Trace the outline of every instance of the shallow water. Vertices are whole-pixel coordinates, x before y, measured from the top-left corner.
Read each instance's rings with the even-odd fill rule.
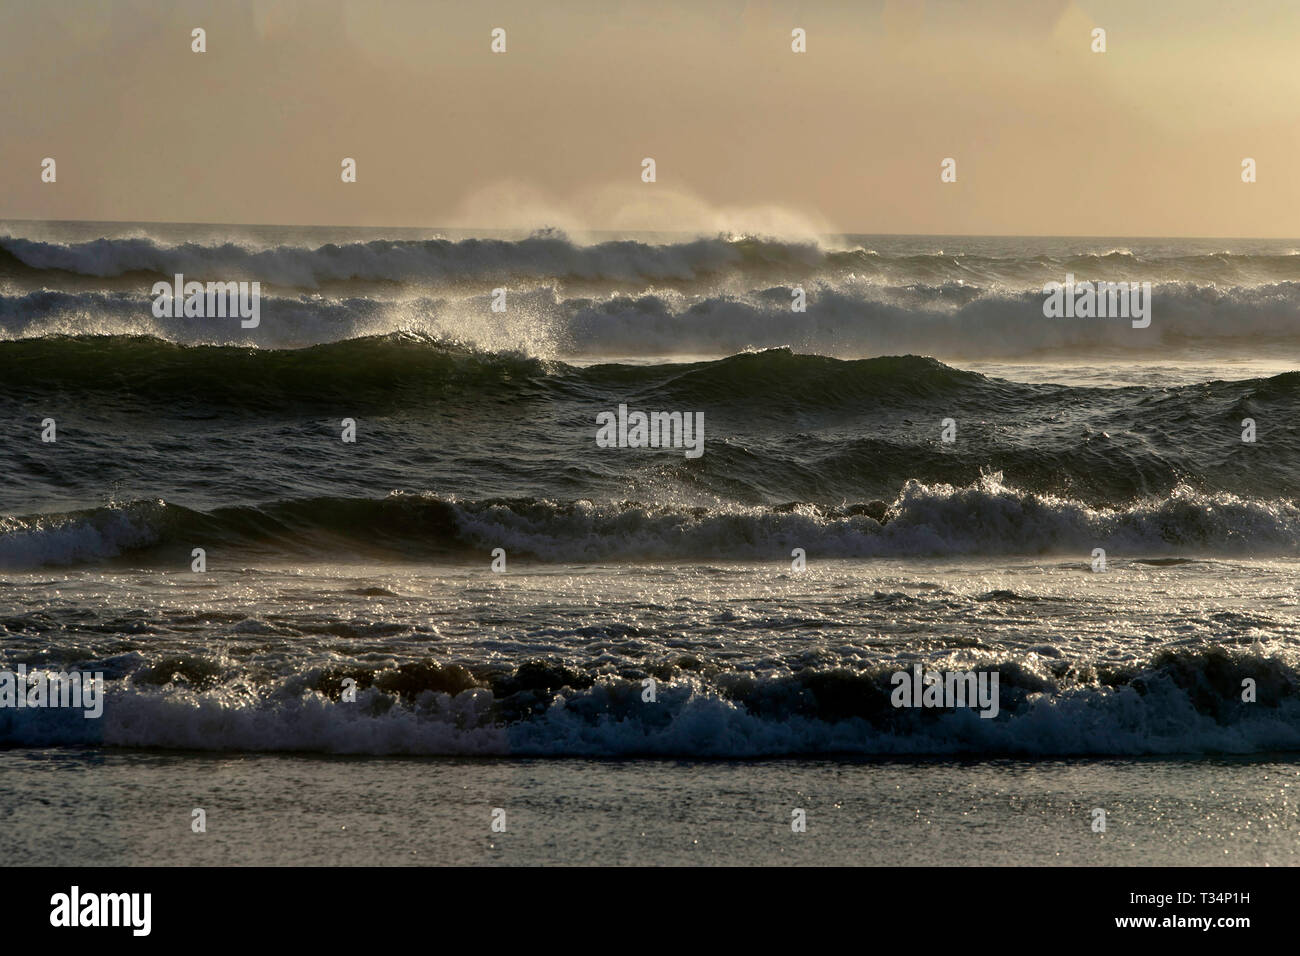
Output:
[[[108,688],[102,719],[86,720],[78,710],[0,709],[0,729],[9,742],[358,753],[729,756],[800,754],[1090,754],[1247,753],[1300,749],[1295,562],[1119,558],[1093,573],[1089,555],[1048,560],[880,561],[820,560],[814,551],[802,573],[781,562],[703,565],[554,565],[523,561],[494,574],[486,562],[435,569],[414,565],[287,569],[225,569],[217,552],[208,574],[117,569],[0,578],[0,618],[9,665],[103,672]],[[895,706],[893,675],[919,664],[926,671],[972,671],[998,675],[997,713]],[[348,678],[356,681],[355,701],[343,696]],[[1245,682],[1253,682],[1255,700],[1243,700]]]
[[[623,864],[660,865],[1294,865],[1300,861],[1297,809],[1300,768],[1292,758],[1161,760],[927,761],[769,760],[752,762],[327,758],[299,755],[218,755],[138,752],[0,750],[0,796],[10,863],[65,865],[451,865]],[[206,834],[190,830],[195,807],[206,810]],[[806,833],[790,829],[794,809],[806,811]],[[504,810],[505,833],[491,831],[493,809]],[[1106,832],[1093,832],[1095,809],[1106,810]]]

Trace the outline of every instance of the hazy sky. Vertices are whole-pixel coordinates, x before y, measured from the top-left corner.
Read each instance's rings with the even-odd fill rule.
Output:
[[[968,234],[1300,237],[1300,4],[1292,0],[1110,0],[1076,3],[1047,0],[779,2],[775,0],[482,0],[459,3],[399,0],[0,0],[0,218],[142,220],[492,228],[532,227]],[[357,159],[358,183],[340,182],[342,158]],[[940,161],[957,159],[957,183],[940,183]],[[1241,183],[1242,158],[1258,161],[1258,183]],[[507,53],[489,51],[493,27],[507,29]],[[41,160],[56,158],[58,183],[40,182]],[[190,52],[192,28],[207,29],[207,53]],[[1107,29],[1107,53],[1090,52],[1092,28]],[[642,157],[656,159],[658,182],[641,182]],[[807,53],[790,52],[794,27],[807,30]]]

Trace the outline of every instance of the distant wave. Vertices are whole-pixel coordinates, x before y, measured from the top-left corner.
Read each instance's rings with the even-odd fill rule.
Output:
[[[1300,342],[1300,283],[1222,289],[1185,283],[1154,285],[1151,326],[1137,330],[1127,319],[1068,319],[1044,317],[1042,291],[1007,292],[962,285],[871,286],[851,283],[807,289],[808,312],[791,313],[791,287],[779,286],[742,296],[726,295],[690,299],[664,293],[572,302],[559,310],[562,338],[580,352],[617,354],[732,354],[750,348],[791,347],[799,351],[845,357],[909,352],[970,359],[1040,355],[1048,360],[1076,359],[1098,351],[1131,356],[1175,355],[1200,348],[1237,355],[1267,355]]]
[[[1204,284],[1250,285],[1300,281],[1300,256],[1231,254],[1143,256],[1124,249],[1098,254],[999,256],[968,254],[884,254],[865,248],[834,249],[815,243],[753,237],[715,237],[672,243],[654,243],[629,239],[582,245],[552,232],[521,239],[472,239],[378,240],[327,245],[261,247],[233,242],[165,244],[150,238],[104,238],[68,244],[0,235],[0,275],[31,271],[106,278],[140,274],[168,277],[177,272],[202,281],[209,278],[257,280],[283,286],[313,288],[324,284],[357,281],[394,282],[481,282],[487,280],[579,280],[640,285],[705,282],[733,276],[750,281],[857,277],[895,284],[973,283],[985,287],[1033,288],[1073,271],[1082,278]]]
[[[862,250],[844,253],[825,251],[815,244],[756,240],[701,239],[678,244],[651,244],[628,239],[581,246],[557,235],[537,235],[521,240],[476,239],[378,240],[310,248],[286,246],[260,249],[234,243],[165,245],[148,238],[103,239],[67,244],[0,236],[0,252],[10,266],[39,271],[54,271],[105,278],[141,273],[169,276],[178,272],[197,278],[219,276],[301,287],[357,280],[404,282],[548,277],[622,282],[673,281],[690,282],[726,273],[759,274],[793,268],[804,274],[866,262],[870,255]]]
[[[1010,291],[958,283],[897,285],[816,279],[805,287],[807,313],[791,312],[793,286],[786,284],[696,295],[673,290],[597,296],[563,296],[551,285],[511,290],[507,314],[492,313],[490,292],[483,288],[456,295],[261,295],[260,326],[245,330],[235,318],[155,318],[143,282],[137,290],[58,291],[46,289],[0,295],[0,340],[89,335],[150,336],[175,343],[294,348],[404,331],[464,341],[489,350],[518,349],[545,358],[620,356],[730,355],[747,350],[788,346],[798,351],[845,358],[899,353],[932,354],[951,360],[1035,356],[1049,360],[1078,359],[1093,352],[1148,358],[1206,351],[1237,356],[1273,356],[1300,343],[1300,281],[1231,288],[1178,283],[1155,285],[1150,327],[1137,329],[1127,319],[1045,318],[1041,291]]]
[[[0,710],[0,744],[35,746],[78,744],[186,749],[374,754],[711,757],[738,758],[815,754],[1036,756],[1248,753],[1300,750],[1300,669],[1293,650],[1184,648],[1160,651],[1147,660],[1055,668],[1025,653],[949,654],[926,669],[995,669],[999,675],[999,714],[983,720],[976,711],[893,708],[890,674],[907,662],[799,670],[775,676],[701,665],[692,658],[663,662],[652,670],[660,682],[654,706],[642,703],[641,667],[620,678],[542,660],[470,669],[429,660],[388,667],[317,667],[268,684],[193,657],[139,661],[126,673],[111,673],[102,719],[86,721],[78,710]],[[357,702],[339,703],[344,677],[357,682]],[[1258,703],[1240,702],[1243,679],[1256,681]]]

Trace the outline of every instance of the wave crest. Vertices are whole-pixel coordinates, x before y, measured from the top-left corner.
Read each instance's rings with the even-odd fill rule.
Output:
[[[892,672],[907,669],[907,662],[884,662],[864,668],[806,669],[770,676],[725,669],[702,672],[668,663],[615,678],[540,660],[494,671],[419,661],[388,668],[311,669],[276,684],[256,686],[243,674],[215,687],[209,676],[195,684],[178,672],[160,688],[150,665],[109,685],[101,720],[87,721],[76,711],[0,709],[0,743],[40,746],[75,744],[193,749],[371,754],[702,757],[743,758],[814,754],[1035,756],[1248,753],[1300,750],[1300,672],[1293,651],[1253,648],[1190,648],[1162,651],[1149,660],[1108,666],[1050,662],[1033,654],[950,654],[925,668],[945,670],[995,670],[999,676],[999,712],[986,720],[974,710],[895,709],[890,701]],[[641,677],[654,675],[660,682],[654,707],[643,704]],[[338,703],[342,676],[357,680],[356,703]],[[1239,689],[1247,676],[1257,683],[1258,703],[1242,704]]]
[[[787,562],[792,548],[804,548],[810,561],[832,558],[1073,555],[1086,567],[1093,548],[1105,548],[1111,559],[1185,554],[1286,555],[1300,554],[1300,508],[1290,501],[1249,499],[1226,493],[1208,494],[1180,485],[1171,494],[1110,508],[1092,508],[1076,500],[1026,492],[1003,484],[1001,475],[988,475],[970,486],[928,485],[912,479],[882,512],[867,503],[831,507],[813,504],[760,507],[729,506],[687,508],[627,502],[559,502],[538,498],[463,500],[397,492],[385,498],[316,498],[196,511],[161,501],[140,501],[63,514],[0,519],[0,567],[23,568],[84,563],[126,555],[188,562],[189,543],[201,539],[229,550],[331,559],[346,555],[378,555],[415,560],[480,558],[498,546],[515,556],[553,562],[730,560]]]

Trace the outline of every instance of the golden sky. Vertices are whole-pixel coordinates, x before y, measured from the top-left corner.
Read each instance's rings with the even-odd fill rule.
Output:
[[[0,218],[356,225],[526,229],[549,225],[570,229],[1140,236],[1300,237],[1300,3],[1282,0],[1102,0],[1078,4],[1051,0],[777,2],[773,0],[466,0],[4,0],[0,5]],[[342,158],[358,161],[357,183],[340,182]],[[207,30],[207,53],[190,52],[192,28]],[[507,53],[490,52],[492,28],[507,30]],[[957,183],[939,182],[944,157],[957,160]],[[1258,182],[1241,183],[1242,158],[1257,160]],[[1093,27],[1107,30],[1107,53],[1090,52]],[[790,31],[807,30],[807,53],[791,53]],[[58,182],[41,183],[41,160],[56,159]],[[657,183],[641,182],[642,158],[656,159]]]

